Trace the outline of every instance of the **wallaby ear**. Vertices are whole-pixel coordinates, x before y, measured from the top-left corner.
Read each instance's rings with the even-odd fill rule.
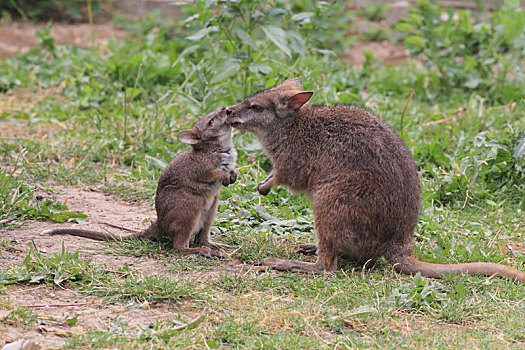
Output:
[[[200,140],[197,134],[194,129],[186,129],[188,130],[184,130],[180,131],[177,137],[179,141],[185,144],[193,145],[198,143]]]
[[[290,98],[288,102],[288,108],[293,109],[298,109],[303,105],[310,99],[313,94],[313,92],[309,91],[305,91],[297,93]]]
[[[297,90],[299,91],[302,90],[302,86],[303,84],[301,80],[293,79],[287,79],[287,80],[280,84],[279,87],[280,88],[284,88],[288,89]]]

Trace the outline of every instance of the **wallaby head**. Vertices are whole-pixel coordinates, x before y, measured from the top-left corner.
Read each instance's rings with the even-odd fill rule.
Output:
[[[227,119],[226,108],[224,107],[219,110],[212,112],[206,116],[198,120],[194,126],[190,129],[180,131],[177,137],[180,142],[199,148],[205,144],[211,142],[223,141],[231,136],[231,126]]]
[[[240,103],[229,107],[226,111],[230,123],[236,128],[243,129],[257,133],[263,130],[271,129],[271,126],[284,120],[292,116],[310,99],[313,94],[311,91],[302,91],[302,82],[298,80],[290,79],[275,87],[260,91],[248,97]]]

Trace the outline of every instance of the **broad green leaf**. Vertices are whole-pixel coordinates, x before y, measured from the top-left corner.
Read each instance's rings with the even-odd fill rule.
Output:
[[[473,89],[475,89],[482,81],[483,83],[483,79],[482,79],[477,76],[471,76],[463,85],[466,87]]]
[[[294,21],[300,22],[300,24],[304,24],[311,23],[311,20],[314,14],[311,12],[304,12],[296,14],[295,14],[291,16],[291,19]]]
[[[184,60],[185,56],[190,53],[195,51],[201,47],[200,45],[192,45],[194,46],[190,46],[184,49],[172,65],[172,67],[175,67],[179,62]]]
[[[302,37],[298,32],[294,31],[288,31],[288,36],[291,48],[293,51],[303,56],[305,55],[305,43]]]
[[[272,70],[273,69],[269,66],[264,64],[258,63],[249,67],[249,70],[254,73],[260,73],[264,75],[265,75],[269,74]]]
[[[209,26],[211,27],[207,27],[200,30],[196,33],[190,36],[189,36],[185,38],[192,41],[196,41],[201,39],[205,36],[209,34],[211,32],[215,32],[219,31],[219,27],[217,26]]]
[[[66,322],[70,325],[76,325],[76,324],[78,320],[78,315],[74,315],[76,316],[70,318],[66,318]]]
[[[228,64],[224,66],[223,65],[223,70],[221,71],[210,80],[210,84],[214,84],[222,81],[236,74],[240,71],[240,66],[238,63],[234,62],[235,63]]]
[[[282,29],[275,26],[269,25],[267,26],[262,26],[261,28],[269,39],[278,47],[288,56],[291,57],[291,52],[288,46],[288,42],[286,32]]]
[[[516,160],[518,160],[524,157],[525,157],[525,133],[523,133],[521,137],[518,141],[513,151],[513,155]]]
[[[132,100],[139,96],[141,94],[141,90],[137,88],[127,87],[125,93],[127,98],[131,99]]]
[[[464,71],[467,72],[471,72],[476,68],[477,64],[477,60],[473,57],[470,55],[469,55],[465,57],[465,62]]]
[[[48,218],[52,218],[53,214],[52,214],[50,209],[49,209],[45,204],[41,206],[41,213],[43,217]]]
[[[414,276],[413,279],[414,283],[416,286],[420,286],[422,283],[422,277],[420,273],[421,272],[417,272]]]
[[[462,31],[469,32],[472,30],[472,26],[470,18],[470,14],[466,11],[459,10],[457,13],[459,17],[458,21],[459,23],[459,25]]]
[[[238,27],[235,27],[233,31],[236,36],[240,39],[243,44],[253,47],[256,47],[256,44],[248,33],[242,29]]]
[[[396,23],[395,29],[400,32],[404,33],[408,33],[412,32],[413,28],[413,27],[410,23],[402,22],[397,24]]]
[[[423,22],[419,15],[418,15],[414,13],[410,13],[408,17],[407,16],[407,21],[411,23],[416,26],[421,26]]]
[[[425,48],[425,43],[423,39],[419,36],[413,35],[411,35],[406,37],[404,41],[407,48],[417,50],[419,51]]]

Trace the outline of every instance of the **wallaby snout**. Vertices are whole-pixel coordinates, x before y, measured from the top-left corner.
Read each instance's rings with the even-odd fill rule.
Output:
[[[242,126],[246,121],[246,118],[243,118],[243,113],[241,112],[243,108],[242,103],[241,103],[227,107],[226,112],[226,114],[227,122],[231,125],[238,128]]]

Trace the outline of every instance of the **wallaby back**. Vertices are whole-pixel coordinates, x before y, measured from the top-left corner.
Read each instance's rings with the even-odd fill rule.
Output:
[[[261,194],[267,194],[273,186],[286,185],[294,191],[307,193],[311,197],[318,244],[317,248],[318,258],[315,263],[276,259],[266,259],[261,263],[282,270],[296,271],[333,270],[337,267],[337,254],[341,253],[355,260],[364,262],[384,256],[402,272],[411,273],[421,272],[425,276],[438,277],[444,273],[497,274],[519,281],[525,281],[525,273],[503,265],[482,263],[450,265],[429,264],[417,261],[413,256],[413,234],[421,208],[421,192],[416,166],[404,142],[387,124],[367,110],[359,107],[343,105],[327,106],[312,106],[304,105],[314,92],[302,91],[301,81],[288,80],[277,87],[260,91],[227,110],[228,118],[234,127],[255,133],[271,159],[274,167],[268,178],[259,184],[258,189]],[[311,251],[311,244],[303,250]]]

